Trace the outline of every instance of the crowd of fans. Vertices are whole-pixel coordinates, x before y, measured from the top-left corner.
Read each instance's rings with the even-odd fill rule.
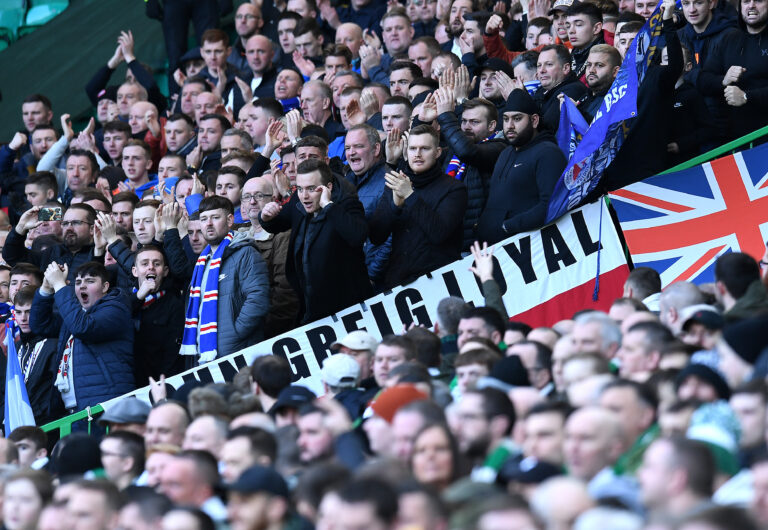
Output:
[[[0,148],[0,312],[5,322],[3,352],[13,343],[37,426],[19,427],[0,440],[3,528],[138,529],[548,529],[750,530],[768,526],[767,402],[768,359],[766,261],[731,252],[716,260],[714,285],[675,282],[663,289],[657,272],[635,267],[608,313],[572,308],[573,318],[534,329],[508,315],[493,274],[493,243],[543,225],[553,187],[568,162],[555,141],[562,103],[570,97],[588,122],[600,118],[600,108],[634,38],[658,4],[649,0],[532,0],[529,4],[465,0],[355,0],[339,8],[327,0],[256,0],[235,6],[235,38],[216,26],[227,1],[146,1],[147,15],[162,20],[171,74],[168,98],[135,54],[133,31],[121,31],[111,56],[85,86],[96,116],[77,134],[66,111],[56,119],[49,98],[33,93],[21,105],[23,128]],[[662,45],[638,91],[638,115],[627,123],[628,137],[595,193],[632,183],[764,125],[768,74],[761,39],[768,26],[768,0],[688,0],[661,0]],[[332,314],[470,254],[486,300],[478,308],[454,296],[440,301],[433,330],[415,326],[379,340],[360,329],[340,339],[322,363],[321,396],[298,384],[297,370],[283,355],[260,356],[229,383],[165,385],[165,379]],[[57,441],[38,426],[150,384],[153,405],[126,397],[95,422],[75,422],[74,433]],[[200,47],[186,50],[189,20],[193,20]],[[112,77],[125,61],[125,79]]]

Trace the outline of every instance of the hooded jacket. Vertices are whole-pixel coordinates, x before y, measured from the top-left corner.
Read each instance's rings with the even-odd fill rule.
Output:
[[[544,225],[549,200],[554,186],[567,164],[565,156],[556,144],[554,136],[546,131],[540,131],[530,142],[518,148],[511,146],[506,148],[499,157],[490,181],[488,201],[480,217],[478,229],[478,239],[493,244],[514,234],[538,228]]]
[[[467,205],[467,190],[464,184],[445,174],[440,163],[436,162],[435,166],[426,172],[417,175],[407,166],[404,171],[413,184],[413,193],[399,207],[394,204],[392,192],[386,192],[381,196],[374,214],[370,221],[371,241],[375,244],[382,244],[392,235],[392,250],[385,278],[385,286],[389,288],[409,282],[460,257],[463,237],[463,220]]]
[[[306,323],[325,317],[363,300],[372,294],[364,257],[363,246],[368,236],[368,229],[363,208],[352,185],[346,179],[333,176],[332,180],[331,203],[314,215],[307,213],[295,192],[273,220],[263,221],[260,214],[259,221],[263,228],[272,234],[292,230],[287,254],[286,275],[299,297],[301,322]]]
[[[717,46],[711,50],[697,81],[697,88],[707,96],[713,97],[726,109],[729,125],[729,138],[738,138],[766,125],[768,100],[768,25],[758,34],[749,34],[740,14],[739,22],[740,28],[727,29]],[[735,65],[746,69],[735,85],[745,92],[747,99],[746,103],[738,107],[725,104],[723,79],[729,68]]]

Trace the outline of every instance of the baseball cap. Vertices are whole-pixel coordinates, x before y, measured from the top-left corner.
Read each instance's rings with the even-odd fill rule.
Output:
[[[514,70],[511,64],[503,60],[493,57],[495,58],[490,58],[483,62],[480,71],[485,70],[490,70],[495,72],[502,71],[506,73],[510,78],[515,78]]]
[[[297,409],[306,404],[310,403],[316,399],[316,397],[314,393],[305,387],[297,385],[290,385],[282,390],[279,394],[277,400],[269,411],[269,414],[273,415],[282,408],[293,408]]]
[[[148,415],[151,409],[150,405],[134,397],[130,397],[120,401],[110,408],[99,418],[98,423],[102,425],[107,423],[126,424],[133,423],[142,424],[146,423]]]
[[[564,470],[560,467],[551,463],[539,460],[534,457],[528,457],[524,458],[514,458],[507,461],[499,472],[499,478],[505,482],[516,482],[524,484],[539,484],[552,477],[562,475]]]
[[[343,346],[353,350],[370,350],[372,353],[378,345],[378,341],[365,331],[359,330],[350,333],[340,340],[331,345],[332,350]]]
[[[360,373],[360,367],[353,357],[347,354],[341,353],[337,353],[325,359],[322,366],[322,379],[327,385],[335,387],[355,387]]]
[[[253,494],[263,492],[289,499],[290,494],[286,483],[282,476],[272,468],[258,465],[255,465],[244,470],[235,482],[227,486],[228,490],[240,493]]]
[[[575,3],[575,0],[556,0],[551,8],[548,13],[549,17],[559,10],[566,11]]]
[[[724,319],[718,310],[713,306],[705,304],[696,304],[691,306],[686,307],[681,310],[680,319],[682,323],[681,329],[685,330],[686,326],[691,322],[697,322],[702,324],[706,327],[713,330],[722,329],[725,323]]]

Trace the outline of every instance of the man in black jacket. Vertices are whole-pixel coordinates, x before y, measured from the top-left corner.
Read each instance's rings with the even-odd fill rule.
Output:
[[[546,128],[553,132],[557,130],[559,124],[560,110],[559,94],[563,93],[572,99],[577,101],[587,94],[587,89],[578,79],[571,69],[571,54],[563,45],[549,45],[542,48],[538,58],[537,65],[538,77],[542,85],[535,95],[536,102],[540,108],[540,129]]]
[[[64,214],[61,224],[64,242],[60,244],[52,246],[41,252],[27,249],[24,245],[28,231],[40,225],[43,221],[38,221],[39,206],[33,207],[22,215],[15,228],[9,233],[2,251],[3,259],[10,265],[14,265],[19,262],[26,262],[34,264],[45,271],[50,263],[55,262],[69,267],[68,281],[74,285],[75,272],[80,265],[93,260],[93,227],[96,217],[96,212],[90,205],[79,203],[69,207]]]
[[[168,376],[177,374],[185,369],[185,361],[178,353],[184,328],[184,301],[179,288],[167,280],[169,272],[164,255],[159,247],[152,245],[145,245],[136,252],[132,269],[133,276],[137,279],[138,289],[134,289],[132,300],[132,312],[136,329],[134,344],[134,371],[138,388],[148,384],[148,377],[158,379],[161,374]]]
[[[506,138],[512,145],[503,151],[497,162],[491,179],[487,204],[480,217],[478,229],[478,239],[492,244],[512,235],[541,227],[544,223],[551,193],[567,162],[565,157],[556,144],[551,133],[541,128],[539,112],[535,102],[525,90],[515,89],[509,96],[503,117],[503,125]]]
[[[478,98],[464,102],[460,123],[454,111],[454,99],[451,90],[439,89],[435,94],[438,117],[442,137],[448,146],[448,165],[447,170],[448,174],[463,182],[467,188],[468,198],[467,209],[464,217],[462,250],[467,252],[475,240],[478,222],[488,197],[488,183],[500,154],[508,145],[504,139],[494,139],[498,118],[496,105],[486,99]]]
[[[306,323],[327,316],[363,300],[372,293],[366,268],[363,246],[368,236],[368,228],[363,207],[356,195],[353,184],[343,178],[336,178],[326,163],[315,159],[308,159],[298,164],[296,181],[297,189],[285,207],[274,201],[264,207],[258,217],[262,226],[269,233],[279,233],[290,229],[291,233],[285,274],[299,297],[301,322]]]
[[[386,187],[393,192],[383,194],[370,221],[371,241],[375,244],[381,244],[392,234],[392,248],[389,265],[385,275],[385,287],[392,287],[409,282],[460,257],[463,231],[462,224],[467,205],[467,189],[462,183],[444,173],[439,160],[442,151],[439,145],[439,135],[430,125],[420,125],[411,129],[407,144],[407,165],[404,172],[391,171],[385,175]],[[391,164],[400,158],[400,153],[392,153],[390,144],[387,155],[387,162]]]
[[[711,51],[703,70],[699,76],[697,86],[705,95],[718,98],[720,102],[727,105],[727,112],[730,124],[729,131],[731,138],[736,138],[747,134],[765,125],[768,105],[768,66],[764,58],[768,52],[768,39],[766,44],[762,44],[762,37],[768,38],[768,4],[763,0],[748,0],[740,2],[739,23],[742,29],[731,29],[723,37],[721,45]]]

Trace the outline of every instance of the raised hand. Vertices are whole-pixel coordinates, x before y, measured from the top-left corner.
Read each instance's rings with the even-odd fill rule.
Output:
[[[17,152],[21,147],[27,143],[27,134],[20,132],[16,132],[13,137],[11,141],[8,145],[9,148]]]
[[[252,89],[251,89],[249,84],[242,80],[240,77],[236,76],[235,81],[242,95],[243,100],[247,103],[252,101],[253,97]]]
[[[495,79],[500,89],[503,98],[506,100],[509,96],[513,90],[520,87],[515,85],[515,80],[511,78],[504,72],[500,70],[500,71],[495,72]]]
[[[455,104],[453,92],[448,87],[443,87],[434,92],[434,97],[438,116],[447,112],[453,112],[455,109]]]
[[[401,131],[395,127],[387,133],[387,138],[385,150],[386,162],[391,165],[396,165],[398,161],[402,156],[404,148],[404,144]]]
[[[485,32],[488,35],[493,35],[499,32],[503,27],[503,19],[497,14],[493,14],[489,19],[486,25]]]
[[[456,72],[454,91],[454,97],[457,101],[466,99],[474,88],[478,79],[475,77],[470,80],[469,71],[465,65],[461,65]]]
[[[144,117],[147,127],[151,133],[155,138],[159,138],[161,135],[161,129],[156,110],[150,109],[145,113]]]
[[[54,261],[49,264],[44,274],[44,276],[55,292],[66,286],[66,281],[68,274],[68,268],[67,264],[61,265]]]
[[[379,105],[379,99],[375,96],[371,90],[363,90],[360,99],[359,103],[365,115],[366,119],[368,119],[380,110]]]
[[[306,77],[310,77],[314,72],[316,68],[312,61],[304,57],[298,50],[294,50],[292,57],[294,64],[298,68],[302,75]]]
[[[120,46],[123,56],[128,64],[135,59],[134,48],[134,38],[131,30],[128,31],[121,31],[121,34],[118,38],[118,42]]]
[[[270,202],[264,206],[261,212],[261,219],[264,221],[269,221],[275,218],[281,211],[282,207],[279,203],[275,202]]]
[[[198,144],[186,157],[186,162],[187,166],[199,169],[199,166],[202,160],[202,147]]]
[[[118,44],[112,57],[108,61],[107,65],[111,70],[115,70],[124,59],[122,51],[122,45]]]
[[[483,243],[482,248],[478,241],[475,241],[471,247],[471,253],[474,259],[474,265],[468,269],[475,274],[481,282],[493,279],[493,270],[494,266],[493,261],[493,247],[488,248],[487,242]]]
[[[422,104],[418,116],[421,121],[429,124],[433,122],[438,116],[438,112],[434,94],[434,92],[428,94],[425,100]]]
[[[262,155],[269,158],[276,149],[281,146],[286,136],[286,135],[282,121],[270,117],[266,133],[266,141]]]
[[[352,126],[362,124],[366,122],[366,117],[361,108],[359,103],[357,99],[352,99],[348,104],[346,110],[346,114],[348,123]]]
[[[299,138],[304,125],[299,109],[293,109],[287,113],[285,117],[286,123],[286,131],[289,139],[292,143],[296,142]]]
[[[41,209],[41,206],[34,206],[22,214],[15,228],[18,234],[25,236],[29,230],[35,229],[43,223],[38,220],[38,214]]]
[[[107,244],[110,245],[118,240],[117,231],[117,225],[111,216],[102,212],[97,212],[96,226],[101,232]]]
[[[385,186],[393,191],[393,201],[395,205],[399,207],[403,205],[405,201],[413,192],[412,184],[409,178],[401,171],[399,172],[390,171],[385,174]]]
[[[68,142],[70,142],[74,136],[74,131],[72,127],[71,118],[70,114],[66,113],[61,115],[60,120],[61,125],[64,136],[66,136]]]
[[[320,191],[321,189],[321,194],[319,204],[321,208],[325,208],[328,204],[332,202],[331,193],[330,189],[326,185],[317,186]]]
[[[381,64],[381,51],[377,48],[373,46],[369,45],[362,45],[359,52],[362,64],[366,70],[370,70],[372,68]]]

